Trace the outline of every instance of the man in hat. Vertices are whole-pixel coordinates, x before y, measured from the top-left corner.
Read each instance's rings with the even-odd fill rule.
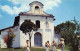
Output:
[[[64,42],[64,38],[62,38],[60,39],[61,51],[64,51],[65,43]]]

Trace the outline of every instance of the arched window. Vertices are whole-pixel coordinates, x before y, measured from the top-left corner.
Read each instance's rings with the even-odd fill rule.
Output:
[[[40,27],[40,21],[38,20],[37,19],[36,24],[38,27],[39,29]]]
[[[35,6],[36,11],[38,8],[39,10],[39,6]]]

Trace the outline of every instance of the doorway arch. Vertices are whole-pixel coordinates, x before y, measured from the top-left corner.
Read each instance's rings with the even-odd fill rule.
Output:
[[[38,32],[34,34],[34,46],[38,47],[42,47],[42,37],[41,33]]]

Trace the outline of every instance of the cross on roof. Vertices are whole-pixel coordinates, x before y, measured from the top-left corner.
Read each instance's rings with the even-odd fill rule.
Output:
[[[73,21],[77,26],[79,21],[77,21],[74,16],[74,20],[70,20]]]

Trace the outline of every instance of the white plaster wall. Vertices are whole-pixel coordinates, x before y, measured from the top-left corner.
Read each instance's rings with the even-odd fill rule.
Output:
[[[33,17],[35,16],[31,17],[33,16],[20,16],[20,25],[25,21],[23,20],[28,20],[28,19],[35,23],[36,20],[39,20],[40,22],[40,28],[39,29],[43,30],[40,32],[42,35],[42,45],[45,46],[45,42],[48,41],[50,41],[50,45],[52,42],[54,33],[53,28],[54,30],[53,23],[53,18],[48,18],[47,20],[49,24],[49,28],[47,28],[45,27],[46,17],[41,17],[37,16]],[[24,32],[23,34],[21,30],[20,32],[20,46],[23,46],[24,47],[26,43],[26,39],[27,40],[30,38],[28,36],[30,35],[25,35]],[[34,45],[34,36],[35,32],[33,32],[33,37],[32,35],[31,42],[33,43],[31,43],[33,47]],[[48,31],[44,31],[47,29],[51,30],[47,32]],[[24,37],[26,38],[23,38]]]
[[[57,46],[60,42],[60,37],[61,39],[60,34],[54,34],[54,40],[57,44]]]
[[[14,33],[16,36],[14,39],[12,47],[14,48],[19,47],[20,47],[20,31],[19,26],[16,26],[17,30],[15,31],[14,32]]]
[[[7,30],[3,31],[1,33],[1,48],[7,48],[6,42],[5,44],[3,37],[4,38],[5,35],[7,35]]]
[[[49,41],[50,45],[51,43],[51,31],[45,30],[44,29],[43,36],[43,46],[45,46],[45,42]]]
[[[27,34],[26,36],[21,30],[20,33],[20,47],[26,47],[26,40],[29,40],[29,35]]]

